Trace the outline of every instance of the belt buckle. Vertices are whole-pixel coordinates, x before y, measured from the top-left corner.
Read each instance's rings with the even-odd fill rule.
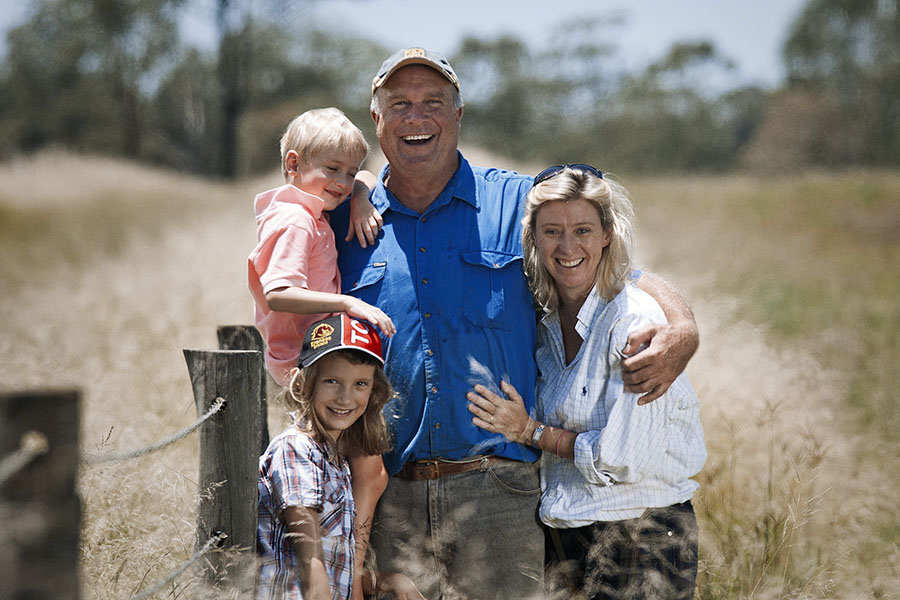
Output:
[[[418,461],[417,460],[419,469],[422,469],[424,479],[438,479],[440,476],[439,461],[435,459],[425,459]]]

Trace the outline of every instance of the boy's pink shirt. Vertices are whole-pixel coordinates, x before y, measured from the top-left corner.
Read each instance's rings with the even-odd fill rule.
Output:
[[[255,324],[266,343],[265,362],[274,379],[282,386],[289,385],[289,371],[297,365],[304,333],[309,325],[328,315],[322,314],[300,315],[269,310],[265,297],[268,292],[281,287],[299,287],[322,292],[339,293],[341,287],[334,236],[321,198],[307,193],[290,184],[258,194],[254,203],[259,241],[248,259],[248,280],[250,291],[255,303]]]

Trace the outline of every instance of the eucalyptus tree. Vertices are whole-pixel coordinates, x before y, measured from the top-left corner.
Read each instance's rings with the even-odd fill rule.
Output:
[[[61,142],[75,147],[137,157],[143,144],[146,90],[154,87],[177,48],[176,12],[181,0],[36,0],[26,22],[8,33],[8,49],[4,71],[4,83],[12,97],[5,117],[9,132],[18,148],[36,148],[48,143]]]
[[[824,142],[819,147],[830,148],[832,152],[812,157],[823,163],[847,162],[900,165],[900,11],[895,0],[811,0],[793,24],[783,50],[789,81],[789,87],[819,94],[823,102],[833,105],[833,113],[838,120],[824,123],[820,135]]]

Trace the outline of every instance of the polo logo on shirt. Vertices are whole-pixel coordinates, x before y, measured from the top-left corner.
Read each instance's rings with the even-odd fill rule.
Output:
[[[310,348],[317,349],[330,343],[335,330],[333,326],[327,323],[321,323],[314,328],[310,336]]]

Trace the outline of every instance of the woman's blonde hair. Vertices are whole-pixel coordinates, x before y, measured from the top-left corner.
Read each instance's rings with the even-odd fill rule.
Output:
[[[288,395],[298,405],[296,424],[304,432],[321,441],[331,444],[336,453],[345,456],[360,454],[372,455],[381,454],[390,449],[388,429],[382,410],[387,402],[393,395],[393,389],[383,370],[382,365],[373,357],[363,352],[350,349],[343,349],[332,352],[355,365],[371,365],[375,367],[373,385],[365,412],[333,442],[325,433],[324,429],[315,412],[312,400],[315,390],[319,360],[308,367],[297,370],[292,377],[288,389]]]
[[[566,167],[559,173],[535,185],[527,195],[522,235],[525,273],[536,302],[547,312],[557,310],[559,303],[559,297],[554,281],[542,263],[535,237],[536,218],[541,207],[548,202],[577,200],[583,198],[594,205],[600,217],[603,228],[610,236],[610,243],[604,250],[598,265],[595,281],[599,293],[605,300],[610,300],[622,290],[631,272],[633,252],[633,227],[634,213],[630,197],[626,189],[615,181],[598,177],[585,170]]]
[[[314,156],[346,154],[352,156],[358,156],[360,165],[369,153],[369,146],[361,130],[339,109],[332,107],[308,110],[293,119],[285,131],[280,141],[282,175],[287,176],[285,161],[288,151],[293,150],[304,160]]]

